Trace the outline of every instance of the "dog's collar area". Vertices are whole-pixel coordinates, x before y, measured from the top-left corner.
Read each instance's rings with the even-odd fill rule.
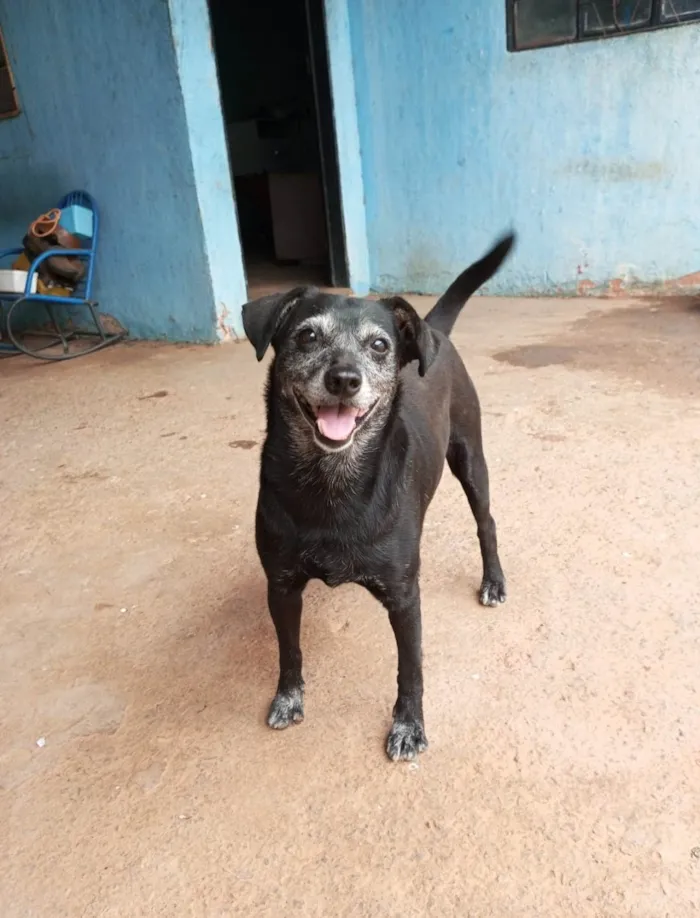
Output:
[[[366,422],[377,406],[378,400],[368,409],[360,409],[339,402],[333,405],[313,406],[301,394],[294,390],[294,396],[301,414],[313,430],[315,440],[325,451],[338,451],[346,448],[352,443],[356,431]]]

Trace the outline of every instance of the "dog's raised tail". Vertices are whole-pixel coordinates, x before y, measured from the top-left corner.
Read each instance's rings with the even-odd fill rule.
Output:
[[[515,234],[511,232],[500,240],[484,257],[467,268],[448,288],[425,318],[426,323],[433,328],[445,334],[449,335],[463,307],[471,296],[496,273],[511,250],[515,242]]]

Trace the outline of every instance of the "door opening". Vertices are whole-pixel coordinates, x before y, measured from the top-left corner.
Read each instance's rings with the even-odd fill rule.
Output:
[[[253,3],[232,4],[229,0],[209,0],[211,21],[241,241],[249,289],[255,295],[302,284],[347,286],[347,269],[340,204],[340,190],[322,0],[257,0]]]

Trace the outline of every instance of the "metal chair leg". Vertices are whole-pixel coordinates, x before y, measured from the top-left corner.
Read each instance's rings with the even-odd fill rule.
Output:
[[[58,361],[74,359],[95,352],[124,339],[127,335],[126,331],[116,334],[107,334],[101,322],[96,302],[84,301],[81,305],[88,308],[97,330],[97,334],[76,331],[64,334],[54,312],[55,307],[59,307],[62,303],[57,299],[55,303],[43,301],[46,307],[54,329],[57,335],[57,339],[42,347],[32,350],[23,343],[12,330],[12,317],[17,314],[19,305],[26,302],[26,298],[20,298],[12,304],[7,314],[7,331],[9,339],[18,350],[27,355],[46,361]],[[82,338],[98,338],[97,343],[72,353],[68,350],[71,340]],[[60,341],[63,347],[63,354],[41,353],[56,345]]]
[[[69,350],[68,345],[69,344],[68,339],[64,336],[60,326],[56,318],[53,306],[54,305],[44,300],[44,304],[55,332],[58,338],[61,342],[64,354],[68,354]]]
[[[102,325],[101,320],[97,312],[96,307],[97,304],[92,302],[87,302],[87,305],[91,313],[94,323],[98,330],[98,332],[102,341],[107,341],[107,336]]]

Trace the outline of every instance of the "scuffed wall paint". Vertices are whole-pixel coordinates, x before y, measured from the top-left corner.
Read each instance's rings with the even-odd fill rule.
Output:
[[[700,269],[700,26],[694,25],[602,41],[511,54],[506,51],[504,0],[407,0],[399,6],[391,0],[349,0],[372,287],[377,290],[438,293],[505,228],[515,226],[520,238],[516,252],[485,290],[500,294],[568,294],[649,289],[676,290],[681,280]]]
[[[29,221],[74,188],[84,188],[95,196],[101,211],[101,236],[96,275],[96,293],[102,308],[128,327],[134,337],[211,342],[216,339],[215,302],[203,238],[200,209],[167,6],[163,0],[93,0],[0,0],[0,17],[17,85],[23,115],[0,122],[0,247],[19,245]]]
[[[243,336],[242,305],[247,300],[246,285],[222,115],[219,88],[207,0],[169,0],[172,31],[185,110],[196,189],[206,252],[217,310],[217,332],[220,340],[232,340]]]

